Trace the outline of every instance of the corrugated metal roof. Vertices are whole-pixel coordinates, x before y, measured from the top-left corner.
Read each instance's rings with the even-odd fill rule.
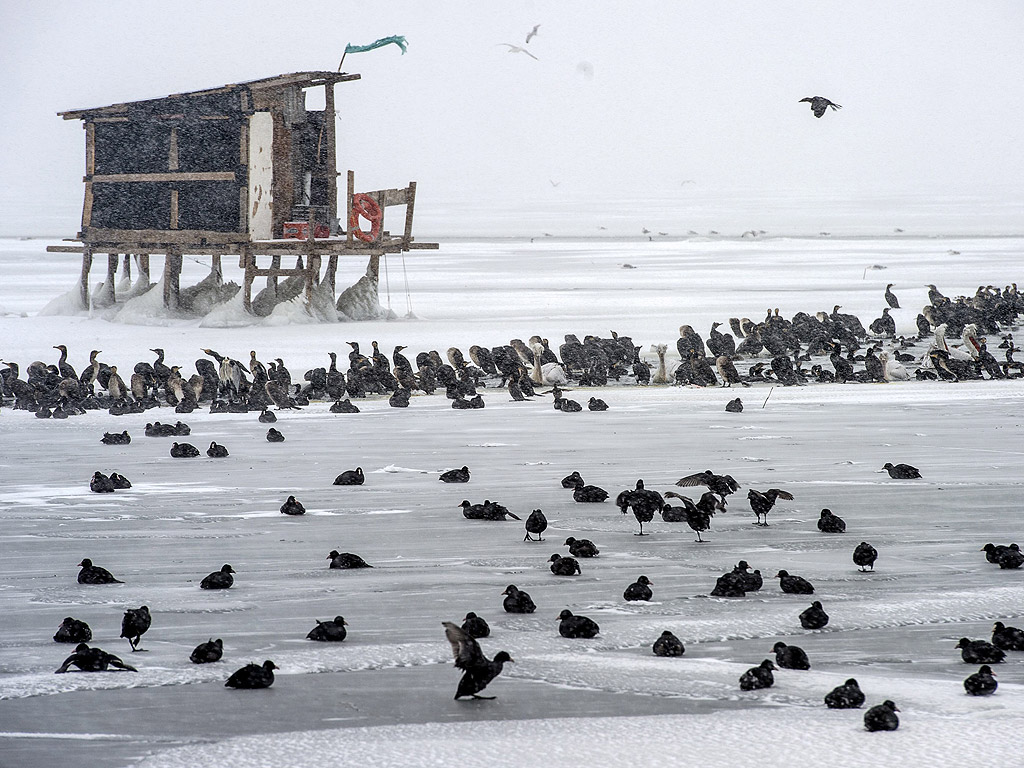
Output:
[[[360,79],[360,75],[327,71],[306,71],[280,75],[200,90],[173,94],[165,97],[115,104],[92,108],[71,110],[57,113],[65,119],[81,119],[94,115],[109,115],[151,106],[174,99],[198,97],[241,90],[270,90],[295,86],[302,88],[329,85],[340,82]]]

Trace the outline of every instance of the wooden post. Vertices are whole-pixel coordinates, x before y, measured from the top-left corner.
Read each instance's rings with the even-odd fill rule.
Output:
[[[144,276],[146,283],[150,283],[150,262],[148,253],[138,254],[138,261],[140,276]]]
[[[222,277],[223,274],[221,262],[222,256],[221,254],[213,254],[211,258],[211,271]]]
[[[278,277],[276,273],[272,272],[267,278],[267,288],[272,287],[276,298],[278,283]],[[280,255],[273,255],[271,261],[271,270],[276,270],[280,268],[281,263],[281,259]]]
[[[325,277],[330,289],[332,297],[332,303],[336,288],[336,276],[338,264],[338,255],[335,253],[331,253],[328,260],[328,264]]]
[[[131,281],[131,254],[126,253],[123,258],[122,269],[122,275],[124,279]]]
[[[80,294],[82,305],[85,309],[89,309],[90,305],[89,296],[89,276],[92,260],[92,247],[89,245],[85,245],[83,251],[83,256],[80,286]]]
[[[241,250],[241,259],[244,270],[243,301],[243,307],[246,312],[252,314],[252,285],[254,277],[253,272],[255,265],[251,247],[247,246],[243,246]]]
[[[107,305],[113,305],[116,301],[115,290],[116,274],[119,261],[119,254],[109,252],[108,257],[106,281],[104,287],[104,298]]]
[[[328,197],[327,203],[328,209],[328,218],[327,225],[332,226],[334,218],[338,217],[337,171],[336,150],[336,125],[334,83],[327,83],[325,87],[325,105],[323,129],[325,142],[324,171],[327,179]]]
[[[177,310],[179,306],[180,296],[180,275],[182,267],[183,258],[180,246],[168,246],[165,256],[163,302],[166,309]]]

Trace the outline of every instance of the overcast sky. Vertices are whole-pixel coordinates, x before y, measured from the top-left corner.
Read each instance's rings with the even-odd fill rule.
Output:
[[[359,188],[397,187],[414,178],[422,191],[417,207],[465,200],[483,206],[490,199],[672,191],[691,181],[697,189],[788,190],[812,194],[956,193],[1003,190],[1013,197],[1024,188],[1024,1],[767,2],[421,2],[168,2],[0,0],[0,61],[7,114],[0,124],[0,234],[21,233],[19,219],[44,222],[47,231],[74,233],[81,204],[85,141],[80,121],[61,121],[56,112],[160,96],[294,71],[336,69],[345,46],[397,34],[407,36],[408,54],[393,46],[347,57],[343,69],[362,74],[362,81],[337,85],[340,170],[355,169]],[[823,94],[844,108],[816,120],[799,98]],[[537,60],[498,45],[507,42],[527,47]],[[538,23],[538,35],[526,46],[524,37]]]

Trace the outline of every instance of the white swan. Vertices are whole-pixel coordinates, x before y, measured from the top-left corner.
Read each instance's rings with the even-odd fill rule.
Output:
[[[883,375],[886,381],[906,381],[910,379],[910,373],[898,360],[889,357],[889,353],[882,351],[878,357],[883,366]]]

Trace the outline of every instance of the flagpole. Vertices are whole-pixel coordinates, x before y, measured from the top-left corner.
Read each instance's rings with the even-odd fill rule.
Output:
[[[344,60],[347,54],[347,46],[346,49],[341,58],[341,59],[337,70],[340,74]]]

